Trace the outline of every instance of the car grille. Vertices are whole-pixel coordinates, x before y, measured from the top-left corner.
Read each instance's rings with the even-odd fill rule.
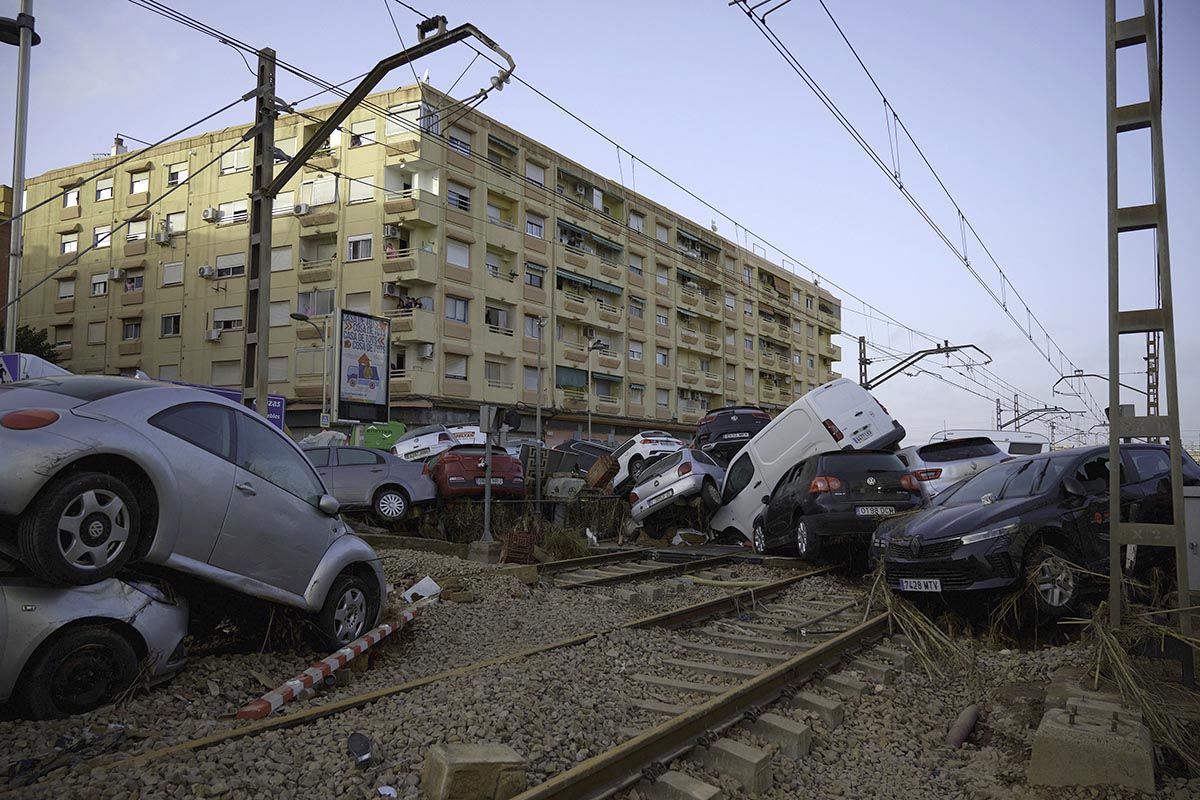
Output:
[[[888,544],[887,557],[905,559],[917,558],[928,559],[943,558],[949,556],[957,550],[962,542],[956,537],[951,539],[933,542],[920,541],[919,549],[914,552],[910,539],[893,540]]]
[[[1007,553],[994,553],[986,557],[995,577],[1012,578],[1015,574],[1010,557]]]
[[[887,583],[893,588],[898,588],[900,578],[935,578],[940,580],[943,589],[964,589],[971,585],[975,580],[967,571],[965,562],[920,562],[886,562],[885,571]]]

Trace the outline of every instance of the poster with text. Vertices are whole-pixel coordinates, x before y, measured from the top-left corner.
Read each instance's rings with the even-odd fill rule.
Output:
[[[338,395],[338,415],[341,419],[367,421],[388,421],[390,320],[342,309],[339,314],[338,337],[339,356]]]

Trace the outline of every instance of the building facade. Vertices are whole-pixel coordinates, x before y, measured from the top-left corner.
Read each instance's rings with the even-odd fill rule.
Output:
[[[315,425],[322,398],[323,344],[317,328],[339,307],[391,318],[393,416],[409,423],[476,419],[479,403],[536,405],[540,351],[543,402],[553,439],[581,431],[590,405],[595,439],[618,438],[644,426],[686,431],[709,409],[740,402],[778,408],[837,374],[840,301],[827,291],[477,112],[438,115],[449,99],[424,85],[375,94],[369,100],[390,114],[359,107],[276,200],[274,207],[269,357],[270,391],[289,397],[289,420],[300,428]],[[241,138],[244,126],[176,141],[148,151],[99,181],[82,181],[116,159],[101,159],[43,174],[27,182],[31,205],[66,189],[64,197],[27,216],[23,285],[65,268],[21,304],[21,321],[49,331],[66,367],[78,373],[146,373],[153,377],[232,387],[241,385],[251,147],[247,142],[201,173],[199,168]],[[332,105],[279,118],[275,143],[285,156],[312,135]],[[316,327],[289,318],[295,311],[310,316]],[[159,202],[149,202],[173,186],[179,189]]]

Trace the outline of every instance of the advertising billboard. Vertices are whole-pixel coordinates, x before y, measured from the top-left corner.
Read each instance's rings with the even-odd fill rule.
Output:
[[[337,410],[339,419],[365,422],[387,422],[389,417],[389,406],[390,320],[344,309],[339,311],[337,346],[338,350]]]

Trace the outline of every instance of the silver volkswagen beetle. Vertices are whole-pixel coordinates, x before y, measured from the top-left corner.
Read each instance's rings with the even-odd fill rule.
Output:
[[[376,552],[347,528],[338,514],[339,507],[297,445],[258,415],[211,392],[171,384],[108,376],[71,375],[27,380],[0,386],[0,548],[26,565],[39,578],[60,585],[88,585],[112,577],[126,563],[142,561],[174,569],[243,593],[309,612],[331,645],[351,641],[377,622],[387,586]]]

